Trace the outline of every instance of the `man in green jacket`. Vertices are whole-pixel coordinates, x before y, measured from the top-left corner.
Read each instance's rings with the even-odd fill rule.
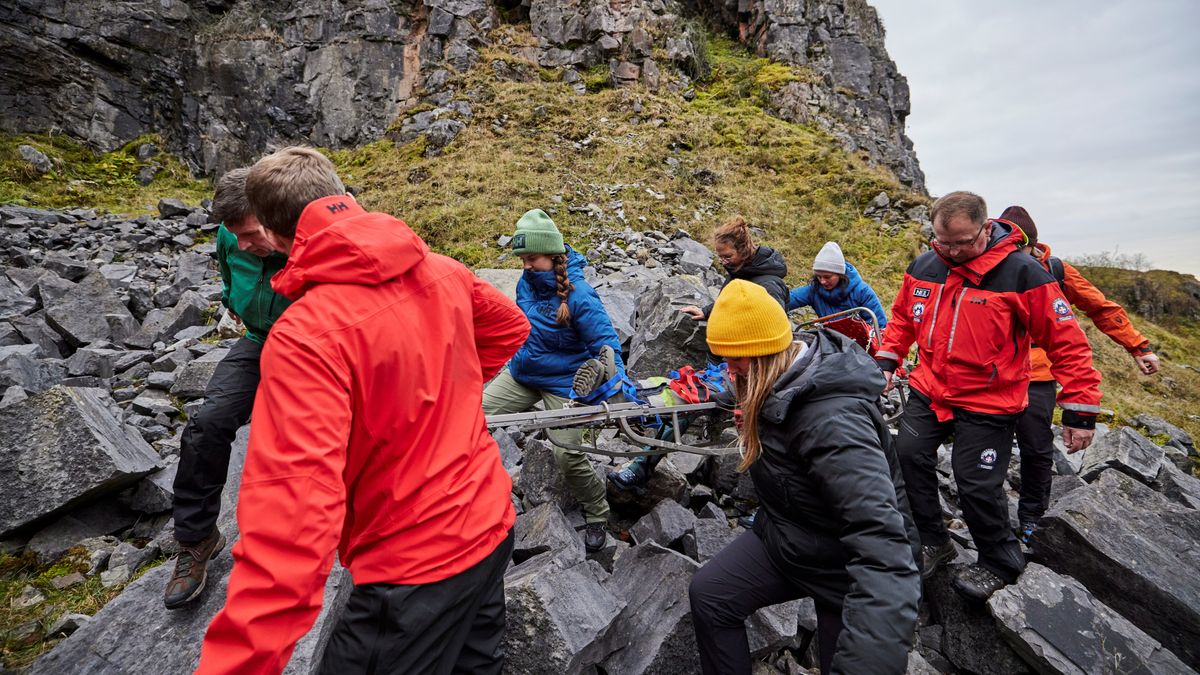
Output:
[[[259,358],[269,330],[291,301],[273,291],[270,279],[288,262],[285,256],[273,252],[265,238],[263,228],[250,209],[245,196],[245,182],[249,168],[231,170],[217,182],[212,208],[213,216],[224,224],[218,229],[217,254],[223,285],[222,303],[247,330],[218,365],[208,385],[203,407],[189,420],[181,436],[181,457],[174,485],[174,528],[181,550],[163,596],[167,609],[178,609],[199,596],[204,589],[208,561],[222,549],[226,540],[216,527],[233,441],[239,428],[249,421],[260,377]]]

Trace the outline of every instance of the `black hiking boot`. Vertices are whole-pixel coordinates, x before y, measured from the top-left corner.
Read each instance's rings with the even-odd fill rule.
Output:
[[[649,481],[649,473],[645,457],[638,457],[618,471],[607,472],[606,477],[613,487],[622,492],[632,492],[639,496],[643,494]]]
[[[205,588],[208,562],[224,548],[227,539],[215,527],[213,532],[203,540],[190,546],[181,546],[181,550],[176,559],[175,567],[164,593],[164,603],[167,609],[177,609],[197,598]]]
[[[921,573],[922,579],[926,579],[930,577],[937,568],[943,563],[952,560],[957,556],[957,552],[952,541],[948,541],[944,544],[939,546],[927,545],[922,546],[921,550],[922,554],[922,569]]]
[[[985,601],[996,591],[1008,585],[991,571],[977,564],[971,564],[960,570],[953,580],[953,587],[960,594],[969,599],[981,602]]]
[[[606,540],[607,532],[604,522],[595,522],[586,524],[584,537],[585,549],[587,553],[595,553],[603,549]]]

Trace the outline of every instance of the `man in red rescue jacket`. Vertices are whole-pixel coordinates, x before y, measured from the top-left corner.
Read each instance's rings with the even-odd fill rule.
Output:
[[[481,411],[482,382],[496,374],[527,337],[530,326],[517,306],[454,260],[436,254],[403,222],[387,214],[366,212],[346,193],[329,160],[310,148],[285,148],[257,162],[246,179],[246,195],[273,248],[290,257],[273,281],[274,290],[295,301],[274,326],[262,354],[262,378],[255,404],[238,508],[240,539],[232,549],[235,561],[224,607],[210,624],[202,650],[198,673],[279,673],[321,609],[323,587],[336,553],[353,577],[355,589],[325,651],[322,672],[501,672],[504,623],[503,575],[513,547],[511,485]]]
[[[1026,563],[1010,525],[1003,483],[1008,468],[1017,417],[1027,405],[1030,338],[1049,352],[1055,377],[1064,387],[1057,401],[1063,409],[1064,441],[1072,452],[1090,445],[1100,400],[1099,374],[1092,366],[1090,347],[1057,283],[1037,261],[1018,250],[1026,239],[1020,230],[1008,224],[987,219],[985,200],[970,192],[953,192],[939,199],[932,208],[933,250],[920,255],[907,269],[876,357],[888,380],[914,342],[918,345],[919,364],[910,377],[912,395],[901,419],[897,445],[913,515],[922,537],[925,575],[955,553],[941,514],[936,472],[936,448],[953,434],[952,465],[959,491],[959,503],[979,554],[978,564],[968,566],[953,581],[956,590],[970,598],[985,599],[1002,586],[1015,581]]]

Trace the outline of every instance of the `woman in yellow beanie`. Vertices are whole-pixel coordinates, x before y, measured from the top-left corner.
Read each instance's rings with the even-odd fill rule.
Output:
[[[904,673],[917,617],[920,578],[914,554],[919,543],[904,499],[903,482],[877,403],[885,381],[870,357],[845,336],[824,329],[793,335],[783,308],[759,285],[735,279],[722,290],[708,319],[707,338],[711,351],[725,358],[736,381],[738,403],[745,417],[740,430],[741,470],[749,470],[761,505],[752,530],[732,542],[694,575],[690,588],[692,615],[704,674],[752,672],[744,620],[760,607],[813,596],[818,614],[818,650],[822,673]]]

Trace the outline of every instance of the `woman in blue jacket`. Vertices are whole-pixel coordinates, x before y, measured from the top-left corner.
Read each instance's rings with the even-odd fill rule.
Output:
[[[624,376],[619,338],[597,293],[584,279],[583,270],[588,261],[565,243],[553,220],[539,208],[522,215],[511,243],[513,252],[523,260],[524,272],[517,286],[517,303],[532,324],[530,336],[505,369],[484,389],[483,410],[488,415],[525,412],[541,400],[547,409],[563,408],[570,403],[575,373],[590,359],[604,360],[615,374]],[[603,547],[609,511],[605,488],[585,453],[552,445],[556,461],[574,497],[581,503],[586,521],[585,546],[591,552]],[[567,429],[551,432],[552,441],[581,444],[582,429]]]
[[[820,250],[814,261],[813,268],[814,273],[810,284],[790,290],[786,308],[789,312],[804,306],[810,306],[820,316],[825,316],[857,307],[864,307],[874,312],[881,330],[886,326],[887,317],[876,293],[860,276],[855,268],[846,261],[837,242],[827,242]]]

